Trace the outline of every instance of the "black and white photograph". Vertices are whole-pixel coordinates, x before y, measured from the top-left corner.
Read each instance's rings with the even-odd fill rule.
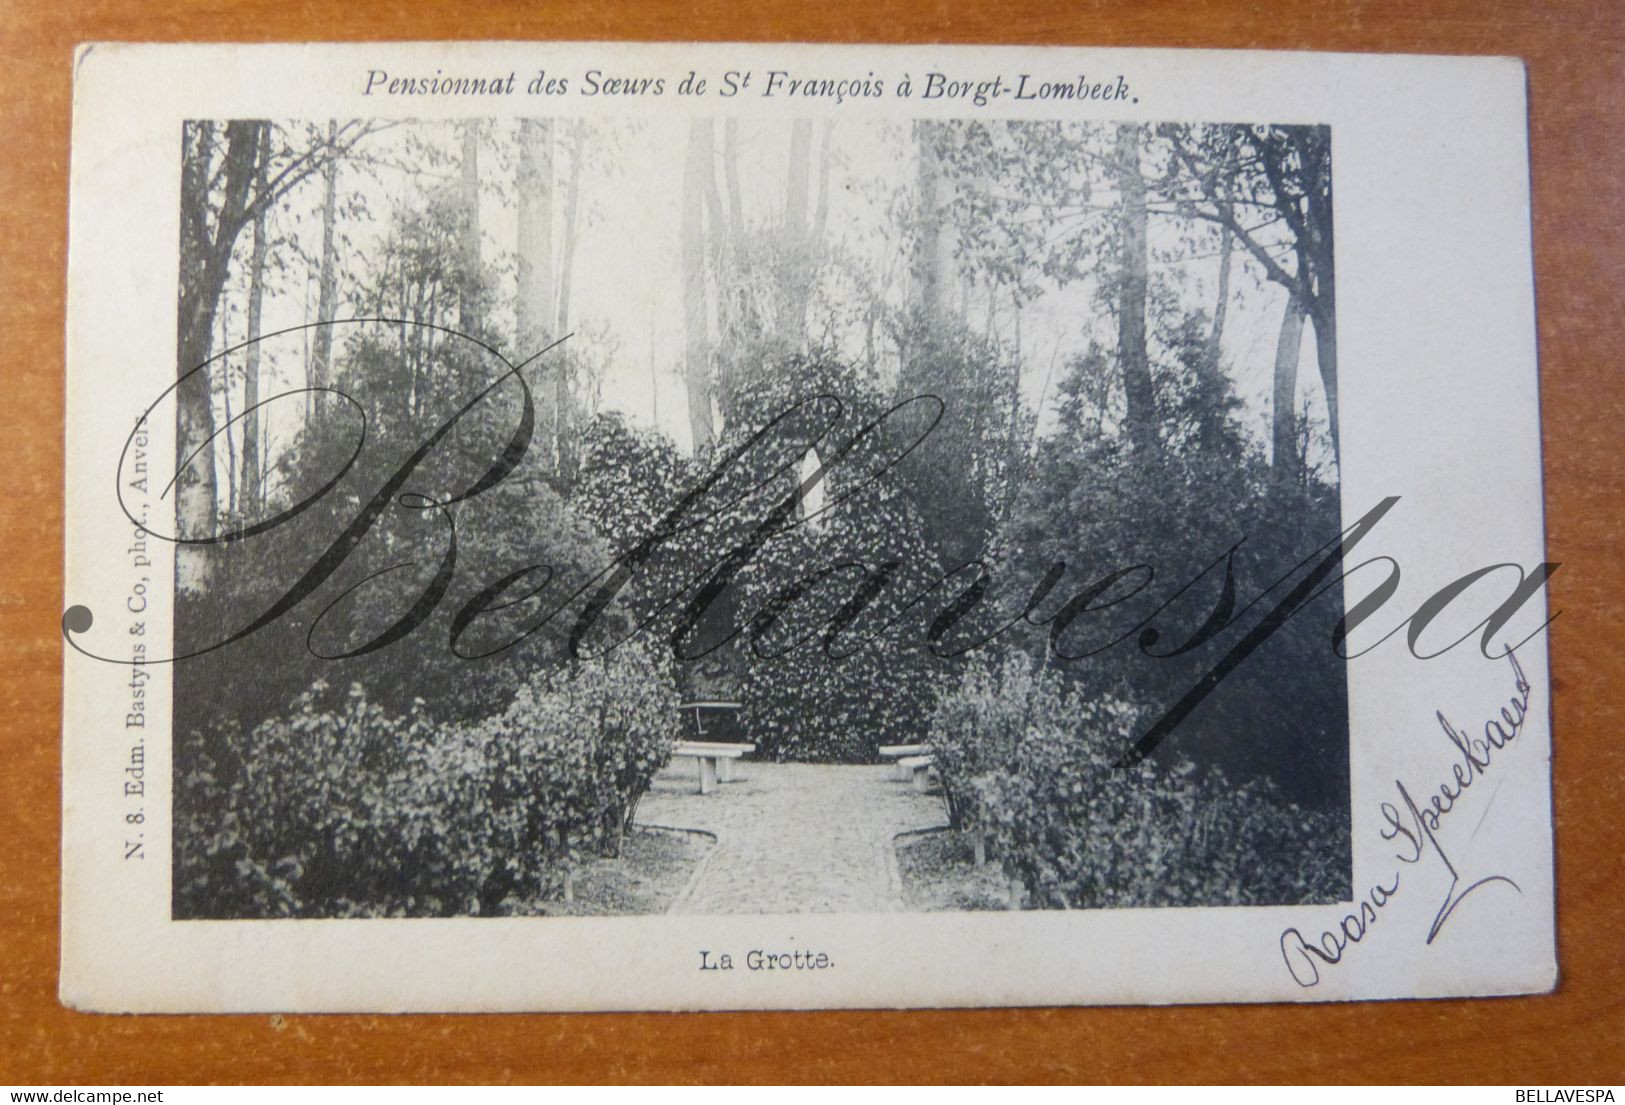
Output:
[[[173,756],[172,914],[177,920],[1070,910],[1337,903],[1351,897],[1349,698],[1344,660],[1331,645],[1345,603],[1335,577],[1289,601],[1350,523],[1340,509],[1333,128],[1302,124],[793,116],[761,118],[188,119],[181,137],[176,422]],[[1078,88],[1033,81],[1029,93],[1065,97]],[[850,96],[881,95],[877,78],[851,82]]]

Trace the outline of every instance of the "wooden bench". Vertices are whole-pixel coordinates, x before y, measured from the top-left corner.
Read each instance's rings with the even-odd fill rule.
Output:
[[[897,761],[899,773],[906,773],[905,777],[911,779],[916,790],[923,793],[930,789],[930,778],[934,765],[934,757],[930,755],[905,756]]]
[[[922,744],[903,745],[880,746],[877,750],[881,757],[894,760],[894,777],[900,781],[909,781],[914,773],[900,764],[902,759],[929,755],[929,746]]]
[[[673,745],[673,757],[695,758],[699,767],[699,794],[708,794],[718,782],[733,781],[733,763],[747,753],[754,752],[756,745],[747,743],[726,743],[691,741],[680,741]]]

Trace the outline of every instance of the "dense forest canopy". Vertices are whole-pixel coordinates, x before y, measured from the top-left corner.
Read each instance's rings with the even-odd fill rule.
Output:
[[[1318,128],[1135,127],[1133,173],[1113,127],[1055,123],[710,122],[675,129],[638,122],[537,120],[474,123],[196,123],[187,128],[188,216],[183,231],[186,367],[259,332],[392,310],[456,325],[462,290],[475,280],[489,287],[481,325],[507,353],[565,330],[591,373],[570,388],[585,411],[614,410],[691,448],[690,390],[706,390],[689,370],[691,307],[699,309],[714,390],[724,389],[743,349],[766,339],[834,354],[896,379],[906,355],[900,318],[920,307],[1019,359],[1020,401],[1050,431],[1058,385],[1089,349],[1116,346],[1118,299],[1107,294],[1119,271],[1123,182],[1145,212],[1147,341],[1154,355],[1174,318],[1204,313],[1252,437],[1273,446],[1276,350],[1287,316],[1330,297],[1329,142]],[[1323,465],[1331,450],[1317,329],[1309,322],[1289,406],[1315,424],[1301,448]],[[314,333],[289,356],[258,368],[262,392],[320,382],[329,354]],[[300,424],[268,413],[260,430],[275,455],[292,446]],[[225,364],[241,411],[244,364]],[[230,506],[225,456],[217,456],[222,505]],[[1113,426],[1128,396],[1099,404]],[[215,383],[215,414],[224,415],[225,390]]]

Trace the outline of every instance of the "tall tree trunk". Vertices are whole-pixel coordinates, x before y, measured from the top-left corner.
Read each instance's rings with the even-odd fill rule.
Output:
[[[725,179],[728,193],[729,215],[729,224],[737,234],[743,230],[742,199],[738,171],[738,143],[737,120],[730,118],[724,121],[723,132],[723,156]]]
[[[552,123],[544,120],[523,119],[519,125],[516,183],[516,245],[517,249],[516,302],[517,355],[525,359],[546,344],[546,330],[553,306],[552,271],[553,192]],[[555,401],[557,386],[536,388],[534,397],[541,455],[550,459],[549,467],[556,467],[559,412]],[[545,374],[551,372],[556,380],[563,375],[557,358],[540,370]]]
[[[302,352],[301,365],[305,388],[304,392],[301,430],[310,423],[313,409],[311,389],[313,382],[311,331],[311,304],[310,299],[311,277],[307,267],[303,287],[303,295],[301,311],[301,332]]]
[[[1228,225],[1221,232],[1220,257],[1217,296],[1208,339],[1208,361],[1215,372],[1220,365],[1222,341],[1227,312],[1234,245],[1234,234]]]
[[[1299,296],[1289,295],[1284,312],[1276,349],[1274,364],[1272,416],[1272,470],[1282,482],[1295,482],[1298,476],[1298,435],[1296,401],[1296,390],[1302,333],[1306,312]]]
[[[582,173],[586,141],[586,123],[578,122],[574,127],[570,150],[570,171],[566,193],[563,249],[559,272],[557,320],[557,333],[561,336],[569,331],[570,303],[575,253],[578,235],[578,220]]]
[[[207,360],[216,309],[227,280],[234,241],[248,217],[257,156],[260,123],[248,121],[226,123],[221,182],[220,208],[212,227],[209,221],[212,157],[216,142],[212,123],[186,123],[183,132],[183,154],[179,318],[179,371],[183,374],[203,364]],[[209,375],[206,368],[199,376]]]
[[[233,382],[231,377],[229,353],[231,346],[229,335],[229,323],[230,309],[228,304],[227,309],[216,313],[219,323],[218,347],[221,351],[218,362],[224,420],[221,434],[226,448],[226,513],[228,518],[236,518],[239,504],[239,475],[238,456],[233,425],[233,409],[232,402]],[[212,465],[213,455],[211,450],[210,461]]]
[[[1148,275],[1148,257],[1146,188],[1140,161],[1141,126],[1137,124],[1117,125],[1115,167],[1120,196],[1121,250],[1122,255],[1118,294],[1119,332],[1118,352],[1125,395],[1127,428],[1135,452],[1147,457],[1157,449],[1158,437],[1154,387],[1150,371],[1146,339],[1146,306]]]
[[[585,152],[585,122],[576,121],[571,145],[569,178],[566,190],[562,253],[559,269],[556,322],[556,334],[561,337],[569,332],[570,300],[577,239],[582,168]],[[567,356],[560,359],[556,395],[558,449],[560,470],[566,481],[573,481],[579,462],[578,424],[577,409],[571,390],[572,377],[570,367],[575,362]]]
[[[808,208],[812,125],[809,119],[792,120],[783,227],[783,242],[792,255],[788,264],[782,266],[778,290],[778,307],[775,334],[779,348],[790,351],[799,351],[804,341],[807,304],[810,285],[810,258],[806,256],[808,243]]]
[[[932,325],[940,312],[942,275],[940,167],[936,149],[941,124],[920,119],[914,123],[916,147],[916,202],[915,231],[910,270],[913,286],[912,300],[917,313],[926,325]]]
[[[1335,309],[1329,289],[1330,279],[1323,276],[1323,283],[1315,302],[1315,308],[1311,318],[1315,336],[1317,361],[1328,411],[1328,424],[1334,456],[1340,460],[1340,439],[1338,417],[1337,362]]]
[[[744,383],[744,305],[747,294],[748,275],[738,268],[739,254],[734,247],[733,235],[738,232],[738,224],[728,222],[713,165],[704,172],[705,196],[705,236],[710,270],[714,275],[716,298],[716,334],[712,343],[714,368],[713,396],[724,427],[733,415],[734,400]]]
[[[516,320],[520,356],[528,356],[545,341],[545,332],[554,301],[552,286],[553,258],[553,206],[552,122],[525,118],[519,124],[517,175],[517,287]]]
[[[462,124],[459,187],[461,281],[459,311],[459,329],[463,334],[477,336],[481,330],[483,310],[480,285],[481,233],[479,214],[479,123],[471,121]]]
[[[191,122],[184,124],[181,190],[181,228],[178,317],[178,376],[194,373],[177,391],[176,464],[176,530],[178,537],[203,536],[211,532],[217,488],[213,464],[188,464],[188,458],[214,436],[209,358],[217,296],[211,294],[208,265],[212,244],[207,223],[208,189],[215,138],[212,123]],[[204,576],[204,564],[196,549],[182,545],[177,550],[177,585],[185,586],[188,576]],[[206,579],[193,579],[200,586]]]
[[[817,168],[817,183],[816,198],[809,226],[802,238],[802,255],[798,269],[798,278],[790,338],[792,349],[801,350],[807,345],[808,315],[813,293],[812,285],[818,255],[826,236],[829,216],[831,161],[831,138],[834,122],[826,120],[821,127]]]
[[[1011,358],[1011,375],[1009,383],[1008,438],[1006,450],[1006,476],[1002,520],[1008,522],[1012,514],[1019,490],[1019,485],[1025,470],[1025,454],[1024,443],[1021,433],[1021,358],[1020,354],[1021,306],[1018,297],[1015,303],[1017,346],[1016,355]]]
[[[177,354],[179,375],[192,374],[177,391],[176,460],[176,533],[183,538],[205,538],[215,533],[219,485],[212,460],[214,371],[209,361],[216,312],[228,275],[233,244],[246,219],[256,163],[259,124],[246,121],[226,123],[220,173],[213,172],[213,156],[218,144],[214,123],[190,122],[183,125]],[[208,581],[207,560],[196,546],[182,545],[176,557],[177,586],[188,589],[205,587]],[[211,181],[220,179],[220,207],[210,225]]]
[[[332,325],[337,308],[337,197],[339,161],[335,151],[329,149],[323,168],[322,245],[321,266],[318,283],[317,321],[312,362],[311,387],[326,388],[332,384]],[[328,408],[327,396],[319,390],[315,397],[315,413],[319,415]],[[328,132],[330,144],[335,140],[337,123],[330,122]]]
[[[941,123],[919,119],[913,123],[916,163],[914,226],[909,259],[909,303],[912,324],[899,339],[900,365],[895,396],[901,401],[927,393],[941,394],[941,381],[926,379],[931,371],[927,354],[938,335],[941,320],[944,279],[941,186],[941,166],[937,151]]]
[[[690,124],[683,182],[680,259],[682,271],[685,336],[684,376],[687,394],[687,407],[692,446],[696,454],[714,441],[705,284],[705,260],[703,234],[703,209],[707,177],[712,170],[712,122],[708,119],[694,119]]]
[[[746,232],[738,164],[739,148],[737,119],[724,120],[722,153],[723,177],[726,194],[726,216],[713,210],[712,233],[717,239],[713,246],[717,274],[718,314],[719,329],[715,346],[719,377],[716,397],[724,425],[732,414],[733,398],[744,381],[742,375],[748,367],[742,359],[747,336],[760,332],[752,300],[754,275],[748,267],[747,255],[738,247]],[[715,184],[713,171],[708,178]]]
[[[1221,232],[1217,294],[1204,356],[1200,360],[1198,371],[1203,385],[1202,394],[1206,400],[1198,413],[1198,438],[1202,449],[1218,449],[1225,439],[1228,410],[1223,401],[1229,394],[1223,371],[1223,336],[1227,313],[1234,248],[1234,233],[1227,224]]]
[[[1340,460],[1340,441],[1337,369],[1334,228],[1330,151],[1326,134],[1319,132],[1317,140],[1311,141],[1306,136],[1299,143],[1300,159],[1313,165],[1306,201],[1306,222],[1311,242],[1314,273],[1314,297],[1309,315],[1315,331],[1317,361],[1328,410],[1328,425],[1334,456]]]
[[[252,226],[252,244],[250,262],[247,319],[247,344],[244,365],[244,418],[240,493],[239,502],[241,509],[251,515],[257,512],[261,498],[261,415],[258,409],[259,399],[260,350],[258,342],[261,335],[264,285],[264,272],[267,249],[267,209],[262,205],[256,211]],[[269,156],[270,125],[261,123],[255,190],[257,194],[265,193]]]
[[[825,120],[821,132],[818,165],[818,183],[817,198],[813,216],[812,235],[815,242],[822,242],[827,232],[829,209],[829,194],[831,170],[831,149],[832,133],[835,125],[833,120]]]

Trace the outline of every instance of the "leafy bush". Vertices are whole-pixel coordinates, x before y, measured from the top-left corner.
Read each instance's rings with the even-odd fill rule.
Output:
[[[450,915],[473,912],[492,861],[491,834],[482,803],[487,763],[486,750],[467,728],[432,726],[419,706],[404,717],[391,716],[355,684],[334,708],[321,705],[327,687],[319,683],[297,699],[289,715],[262,723],[246,739],[232,729],[194,737],[188,775],[178,780],[177,912],[182,916],[353,915]],[[229,759],[237,769],[229,786],[199,771]]]
[[[191,730],[175,749],[174,864],[172,883],[172,910],[177,917],[283,917],[295,915],[299,905],[290,880],[299,873],[291,863],[274,872],[256,849],[251,833],[255,823],[244,818],[248,805],[244,792],[246,781],[234,751],[242,742],[234,724],[209,732]]]
[[[583,661],[572,669],[540,673],[521,689],[509,709],[478,726],[490,760],[486,799],[498,862],[483,900],[493,907],[509,894],[530,896],[554,890],[558,877],[592,854],[617,853],[643,793],[668,760],[679,722],[672,677],[650,648],[627,643],[602,660]]]
[[[1036,679],[1027,656],[1018,653],[1007,657],[998,667],[978,654],[969,661],[956,690],[941,697],[933,718],[929,743],[944,791],[952,826],[978,830],[985,821],[978,802],[976,780],[987,772],[1003,772],[1016,762],[1017,748],[1035,719],[1059,720],[1061,703],[1054,682]]]
[[[1218,769],[1201,769],[1187,760],[1168,768],[1151,760],[1125,770],[1112,765],[1136,734],[1138,711],[1117,699],[1058,692],[1053,682],[1034,676],[1019,656],[996,671],[978,667],[939,705],[933,748],[957,819],[986,832],[994,853],[1038,907],[1075,908],[1267,904],[1341,900],[1347,892],[1349,846],[1346,819],[1291,804],[1267,781],[1233,786]]]
[[[653,775],[667,760],[676,723],[675,692],[669,672],[646,650],[627,645],[606,659],[535,675],[504,712],[467,725],[435,725],[417,703],[406,716],[391,716],[355,684],[338,705],[326,707],[321,683],[299,697],[288,716],[264,722],[245,738],[234,727],[192,735],[177,780],[176,914],[189,917],[460,915],[521,909],[525,900],[555,892],[572,867],[592,855],[616,850]]]

